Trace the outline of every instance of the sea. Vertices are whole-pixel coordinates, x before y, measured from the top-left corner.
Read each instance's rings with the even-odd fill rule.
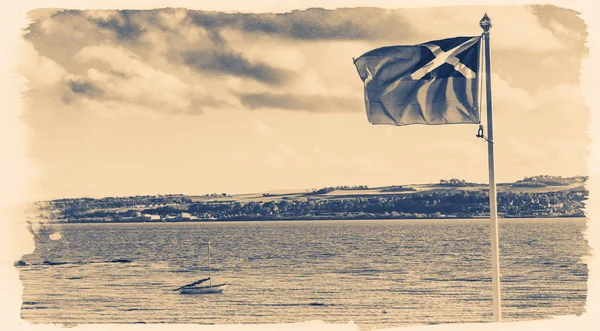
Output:
[[[36,250],[21,258],[25,265],[17,266],[24,287],[21,317],[32,323],[57,323],[67,325],[95,323],[260,324],[301,322],[318,320],[328,323],[355,323],[363,330],[388,327],[425,324],[488,322],[492,321],[492,297],[489,220],[448,220],[290,221],[85,224],[51,224],[35,232]],[[585,260],[591,252],[584,236],[587,220],[580,219],[502,219],[499,226],[501,284],[503,321],[535,320],[564,315],[580,315],[585,312],[588,272]],[[173,290],[180,286],[208,276],[208,241],[211,248],[211,274],[213,282],[229,284],[222,294],[186,295]]]

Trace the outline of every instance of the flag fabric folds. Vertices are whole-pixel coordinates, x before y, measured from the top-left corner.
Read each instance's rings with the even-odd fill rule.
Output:
[[[373,124],[386,124],[399,125],[424,124],[479,123],[480,119],[477,103],[477,77],[479,72],[480,42],[481,36],[475,37],[459,37],[434,41],[412,46],[390,46],[371,50],[353,61],[364,84],[365,94],[365,101],[368,119]]]

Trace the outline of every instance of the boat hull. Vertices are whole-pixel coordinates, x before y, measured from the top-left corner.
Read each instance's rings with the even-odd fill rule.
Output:
[[[226,286],[226,284],[219,284],[221,285],[217,285],[198,287],[187,287],[179,289],[180,293],[183,294],[209,294],[222,293],[223,290]]]

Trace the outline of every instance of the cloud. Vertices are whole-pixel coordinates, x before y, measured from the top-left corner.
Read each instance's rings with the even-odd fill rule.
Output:
[[[578,86],[564,84],[550,88],[544,87],[532,94],[530,98],[536,102],[529,111],[525,112],[516,110],[508,113],[497,112],[495,125],[496,139],[499,149],[499,159],[503,160],[505,168],[520,172],[526,174],[531,172],[529,168],[534,167],[543,173],[560,173],[566,171],[574,173],[585,173],[585,161],[589,153],[588,148],[590,141],[586,131],[590,118],[590,112],[583,101]]]
[[[416,43],[462,35],[479,35],[482,7],[456,8],[394,9],[357,8],[333,10],[313,9],[277,14],[221,13],[180,9],[162,9],[138,11],[37,11],[34,22],[27,28],[20,71],[29,81],[24,118],[32,133],[32,155],[45,166],[43,190],[57,195],[112,194],[170,191],[253,191],[276,187],[318,187],[333,185],[407,183],[457,177],[475,181],[487,179],[486,143],[475,137],[477,125],[385,127],[369,125],[364,113],[363,86],[351,59],[379,46]],[[493,21],[492,38],[494,112],[499,180],[522,178],[523,174],[585,172],[588,122],[590,114],[578,93],[578,77],[585,37],[585,26],[575,13],[552,7],[486,7]],[[198,153],[190,153],[190,141]],[[163,169],[175,169],[168,176]]]
[[[539,129],[539,131],[543,130],[545,136],[553,135],[559,132],[556,138],[563,142],[567,139],[577,138],[577,140],[587,142],[591,141],[587,134],[587,127],[590,121],[591,114],[589,108],[585,103],[579,87],[575,85],[562,84],[550,88],[544,87],[537,91],[534,96],[538,104],[534,115],[544,122],[544,127]],[[532,118],[530,122],[535,122],[537,118]]]
[[[520,113],[532,111],[537,105],[536,99],[525,90],[515,87],[496,73],[492,73],[492,94],[494,106],[499,113],[513,115]]]
[[[55,62],[47,57],[40,55],[30,42],[24,42],[20,52],[20,61],[18,71],[27,79],[29,87],[36,90],[39,90],[54,86],[60,82],[66,75],[66,70]]]
[[[293,76],[289,71],[275,68],[256,60],[250,61],[241,53],[232,51],[227,41],[222,38],[219,30],[209,30],[193,25],[187,17],[187,11],[166,9],[147,11],[83,11],[71,10],[59,11],[50,16],[41,17],[26,29],[25,38],[33,43],[38,52],[60,64],[68,71],[79,73],[87,69],[79,63],[73,63],[72,58],[86,47],[102,45],[118,46],[128,50],[143,62],[171,62],[171,73],[180,72],[184,69],[190,69],[199,74],[226,75],[252,79],[269,84],[283,84]]]
[[[63,10],[55,13],[49,16],[43,16],[29,25],[25,31],[24,38],[31,43],[40,54],[49,58],[59,64],[69,72],[76,71],[82,69],[72,63],[72,57],[83,48],[87,46],[105,42],[105,43],[116,42],[113,35],[104,29],[99,29],[97,25],[79,11]]]
[[[122,101],[128,104],[132,103],[169,112],[195,114],[200,112],[203,105],[212,106],[219,105],[219,101],[204,91],[203,87],[185,83],[180,79],[143,63],[136,55],[120,47],[114,47],[103,45],[86,47],[75,55],[74,59],[83,63],[90,62],[104,64],[103,69],[93,67],[87,70],[85,75],[69,80],[69,88],[76,94],[91,98]]]
[[[249,14],[245,13],[227,13],[196,11],[190,11],[189,15],[195,24],[210,30],[224,28],[231,28],[246,32],[274,35],[301,40],[344,40],[375,39],[382,40],[396,38],[400,35],[405,35],[414,32],[397,10],[370,8],[360,8],[329,10],[318,8],[312,8],[305,10],[296,10],[286,13]]]
[[[585,48],[584,41],[587,36],[587,28],[579,13],[569,9],[557,7],[549,5],[543,5],[539,6],[530,6],[531,11],[538,19],[539,25],[544,28],[547,29],[566,46],[570,48],[574,47],[581,51],[588,52]]]
[[[445,8],[404,9],[350,8],[331,10],[315,8],[284,13],[226,13],[180,9],[105,11],[88,11],[66,10],[37,16],[37,20],[27,28],[25,38],[34,46],[39,68],[49,72],[45,81],[37,80],[49,89],[54,85],[69,102],[86,99],[121,101],[125,105],[137,104],[163,112],[198,114],[206,107],[217,108],[221,107],[255,109],[303,110],[309,112],[350,112],[363,110],[362,85],[350,61],[352,57],[378,46],[400,43],[416,43],[455,35],[480,33],[477,25],[482,9],[475,7],[449,7]],[[533,108],[532,92],[541,85],[534,81],[529,89],[523,88],[524,72],[535,69],[528,64],[519,66],[513,59],[532,58],[525,55],[541,52],[562,64],[564,59],[565,36],[579,33],[581,28],[577,20],[571,22],[572,13],[559,13],[551,7],[541,10],[535,7],[493,7],[488,10],[494,24],[492,44],[501,58],[493,64],[499,76],[494,76],[494,98],[499,111],[527,111]],[[532,76],[548,69],[540,67]],[[514,57],[505,61],[507,52]]]
[[[307,95],[285,94],[258,93],[256,94],[241,94],[240,99],[242,104],[251,109],[271,108],[278,109],[303,110],[313,112],[350,112],[359,111],[364,106],[361,102],[361,97],[355,98],[330,97],[321,95]]]
[[[237,76],[252,78],[258,81],[270,84],[282,84],[289,80],[291,74],[285,70],[277,69],[271,67],[260,63],[256,64],[252,64],[242,56],[233,53],[220,50],[213,50],[211,51],[203,51],[199,52],[193,51],[189,51],[183,54],[183,62],[187,65],[201,72],[205,71],[225,73]]]
[[[101,28],[105,28],[113,31],[119,40],[132,42],[137,40],[145,31],[141,26],[141,25],[135,22],[134,17],[138,16],[139,11],[122,10],[120,11],[114,11],[112,15],[103,15],[99,17],[89,17]]]
[[[491,19],[493,24],[491,31],[492,46],[496,50],[527,50],[537,52],[562,49],[568,47],[549,30],[542,26],[538,18],[530,6],[511,6],[501,7],[486,7],[485,10]],[[423,8],[404,10],[402,12],[404,19],[412,26],[420,26],[413,40],[427,39],[437,39],[448,37],[451,30],[454,35],[479,35],[482,31],[478,25],[484,11],[482,7],[457,7]]]
[[[92,82],[76,78],[68,79],[68,85],[71,91],[76,94],[79,94],[94,98],[103,95],[103,90],[97,86]]]
[[[194,26],[187,10],[177,9],[165,9],[167,10],[141,11],[115,11],[108,15],[99,16],[97,15],[89,16],[99,27],[108,29],[114,32],[116,39],[128,43],[135,43],[135,47],[149,48],[150,53],[155,53],[160,47],[167,59],[177,64],[182,64],[200,73],[224,74],[254,79],[267,84],[282,84],[289,80],[291,73],[287,71],[272,67],[259,61],[249,61],[243,54],[232,51],[228,43],[221,35],[221,30]]]

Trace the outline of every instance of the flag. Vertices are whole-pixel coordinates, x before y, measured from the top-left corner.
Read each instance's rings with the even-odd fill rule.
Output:
[[[368,120],[373,124],[386,124],[399,125],[424,124],[479,123],[480,119],[477,103],[477,78],[479,70],[480,37],[459,37],[434,41],[412,46],[390,46],[371,50],[353,61],[364,84],[366,109]]]

